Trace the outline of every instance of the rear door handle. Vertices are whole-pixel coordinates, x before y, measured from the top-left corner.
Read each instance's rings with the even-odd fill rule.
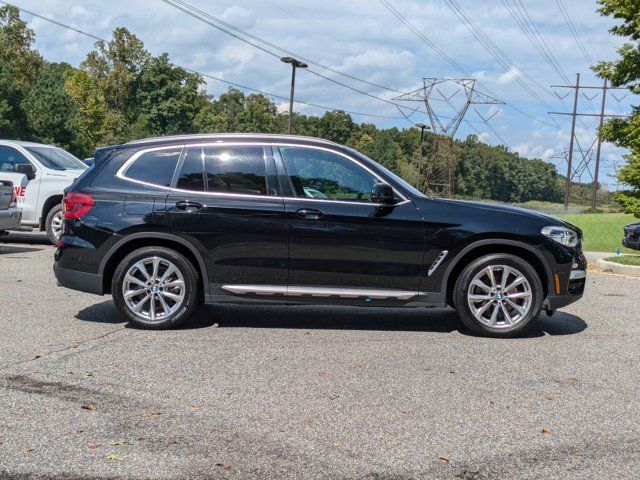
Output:
[[[179,210],[190,212],[192,211],[196,211],[204,207],[203,206],[203,205],[197,202],[187,201],[180,201],[175,204],[175,207]]]
[[[303,208],[296,211],[296,214],[301,217],[305,219],[312,220],[317,220],[323,217],[324,213],[320,210],[311,208]]]

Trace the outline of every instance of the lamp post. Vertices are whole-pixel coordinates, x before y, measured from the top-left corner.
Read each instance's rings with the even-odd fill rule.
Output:
[[[419,188],[420,180],[422,171],[423,151],[422,147],[423,143],[424,133],[425,129],[429,130],[431,128],[426,125],[422,123],[416,123],[415,126],[420,129],[419,153],[418,168],[418,174],[416,184],[416,188],[420,189]]]
[[[292,132],[293,104],[294,100],[294,94],[295,78],[296,68],[306,68],[309,66],[307,64],[296,59],[292,57],[281,57],[281,62],[292,64],[292,73],[291,82],[290,97],[289,114],[288,129],[288,133],[291,134]]]

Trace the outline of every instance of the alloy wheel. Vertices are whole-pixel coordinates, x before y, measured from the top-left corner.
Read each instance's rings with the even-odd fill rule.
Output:
[[[132,313],[148,322],[158,322],[164,320],[180,308],[185,298],[185,284],[183,275],[175,264],[168,260],[157,256],[153,256],[137,261],[127,271],[124,277],[122,285],[123,298],[127,307]]]
[[[62,233],[63,225],[63,215],[62,210],[53,216],[51,220],[51,232],[57,241],[60,237]]]
[[[489,265],[478,272],[470,283],[467,292],[467,300],[469,308],[476,319],[487,326],[497,328],[507,328],[518,324],[525,319],[532,306],[533,292],[529,281],[520,271],[513,267],[506,265]]]

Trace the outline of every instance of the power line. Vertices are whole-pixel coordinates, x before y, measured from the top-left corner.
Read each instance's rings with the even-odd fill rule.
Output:
[[[563,81],[570,83],[569,79],[545,41],[535,23],[532,19],[525,7],[520,0],[501,0],[510,15],[540,54],[548,65],[560,76]]]
[[[182,0],[161,0],[165,3],[176,8],[201,21],[235,38],[259,49],[268,54],[279,58],[280,55],[257,45],[239,35],[243,35],[271,48],[304,61],[307,63],[359,82],[381,89],[399,93],[399,90],[386,86],[343,72],[287,49],[256,35],[250,33],[218,18]]]
[[[379,0],[379,2],[393,14],[396,18],[419,38],[423,42],[451,66],[466,77],[473,77],[470,73],[449,56],[410,22],[394,7],[386,0]],[[505,102],[505,106],[528,118],[541,124],[547,125],[555,128],[559,127],[557,123],[551,123],[535,117],[527,112],[512,104]],[[491,90],[483,85],[484,90],[496,98],[500,97]]]
[[[445,0],[450,9],[495,60],[503,67],[505,71],[533,97],[540,103],[546,107],[551,108],[549,104],[528,85],[520,77],[517,72],[521,73],[540,88],[546,91],[545,87],[541,86],[534,78],[529,75],[501,50],[477,24],[464,11],[454,0]]]
[[[400,91],[364,80],[352,75],[341,72],[283,48],[275,44],[243,30],[219,19],[203,11],[196,8],[181,0],[161,0],[165,3],[227,34],[272,56],[279,58],[279,55],[233,32],[238,32],[272,48],[296,57],[306,62],[347,77],[356,80],[390,91],[401,93]],[[306,68],[308,72],[319,77],[353,91],[385,103],[404,108],[403,106],[384,98],[375,95],[334,79],[320,73],[312,69]]]
[[[5,1],[0,0],[2,4],[16,8],[22,12],[36,17],[60,27],[73,31],[77,33],[101,42],[108,43],[108,40],[89,33],[71,26],[34,12]],[[290,98],[284,96],[268,92],[258,89],[233,82],[202,72],[178,65],[175,65],[187,71],[214,80],[246,90],[272,97],[287,100]],[[304,101],[296,100],[296,103],[305,105],[330,111],[342,111],[349,114],[369,117],[390,119],[397,120],[404,120],[400,117],[389,116],[377,114],[372,114],[342,109]]]
[[[572,35],[576,41],[581,52],[589,65],[593,65],[594,63],[591,57],[585,47],[575,27],[562,0],[556,0],[557,5]]]
[[[74,27],[67,25],[61,23],[53,19],[43,16],[39,14],[7,2],[0,0],[2,4],[16,8],[23,12],[51,23],[89,37],[94,39],[98,41],[105,41],[102,39],[94,35],[80,30]]]
[[[552,68],[565,83],[571,82],[550,48],[521,0],[501,0],[508,12],[529,40],[542,56],[544,61]],[[580,99],[581,103],[588,109],[594,111],[593,106],[589,100],[589,105],[582,99]],[[560,100],[565,108],[569,108],[565,102],[563,97],[556,95]],[[588,131],[588,128],[581,117],[579,120],[583,127]]]

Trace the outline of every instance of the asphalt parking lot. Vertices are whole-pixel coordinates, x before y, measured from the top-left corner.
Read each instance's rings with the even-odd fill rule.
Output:
[[[58,288],[51,269],[53,249],[41,235],[22,234],[0,239],[0,478],[32,479],[173,478],[375,479],[442,478],[472,479],[515,478],[637,478],[640,474],[640,334],[638,308],[638,279],[590,273],[585,299],[550,318],[542,314],[538,327],[525,338],[508,340],[480,339],[463,331],[452,310],[421,310],[289,307],[201,307],[193,321],[174,331],[144,331],[129,327],[117,314],[108,297],[99,297]]]

